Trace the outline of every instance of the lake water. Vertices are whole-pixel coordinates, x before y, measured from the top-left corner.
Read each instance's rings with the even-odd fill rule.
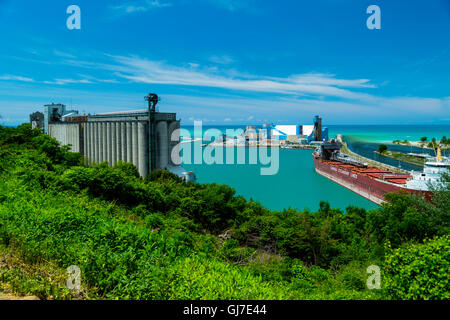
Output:
[[[280,210],[290,208],[317,210],[321,201],[328,201],[332,207],[344,209],[351,205],[362,207],[367,209],[376,208],[377,205],[321,176],[315,172],[311,154],[313,150],[298,150],[280,149],[279,154],[279,170],[277,174],[264,176],[260,174],[261,165],[242,164],[238,165],[215,164],[211,165],[201,164],[182,164],[185,168],[195,172],[199,183],[212,183],[227,184],[234,188],[239,195],[258,201],[269,209]],[[334,137],[338,134],[342,134],[352,150],[370,158],[375,158],[373,151],[377,149],[380,143],[389,143],[395,140],[419,140],[423,136],[427,136],[431,140],[432,136],[439,140],[443,135],[450,137],[450,125],[440,126],[328,126],[330,137]],[[410,152],[410,147],[403,147],[389,144],[389,149]],[[379,157],[375,159],[393,165],[398,165],[397,161],[387,158],[383,159]],[[224,132],[228,129],[245,128],[245,126],[214,127]],[[411,170],[420,169],[415,166],[406,168],[407,164],[401,163],[402,167]],[[182,127],[187,130],[193,135],[193,127]],[[412,152],[422,152],[422,149],[417,150],[413,148]],[[205,130],[213,127],[203,126]],[[226,153],[227,148],[223,148]]]

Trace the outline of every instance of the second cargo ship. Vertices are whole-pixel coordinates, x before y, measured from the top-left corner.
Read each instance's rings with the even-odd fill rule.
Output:
[[[402,190],[409,193],[421,195],[431,200],[430,182],[433,185],[439,181],[443,172],[447,172],[450,167],[450,162],[442,158],[439,151],[435,161],[427,161],[423,172],[404,174],[399,174],[392,171],[371,166],[356,159],[340,152],[342,145],[339,141],[332,139],[333,140],[323,142],[313,153],[313,158],[316,172],[329,179],[375,203],[380,204],[385,201],[384,196],[387,193],[397,192]]]

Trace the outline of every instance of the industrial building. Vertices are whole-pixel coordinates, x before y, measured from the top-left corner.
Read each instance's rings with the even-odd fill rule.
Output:
[[[195,180],[195,175],[191,172],[187,172],[180,166],[181,160],[178,153],[172,152],[180,141],[179,133],[180,121],[176,119],[176,113],[165,113],[157,112],[155,107],[159,100],[157,94],[149,94],[146,98],[149,105],[148,109],[143,110],[103,113],[91,115],[81,115],[75,110],[66,110],[65,105],[59,104],[44,105],[44,132],[55,138],[63,145],[71,145],[71,151],[80,153],[86,157],[88,163],[98,163],[106,161],[112,166],[119,161],[129,162],[134,164],[143,178],[156,169],[166,169],[182,177],[188,181]]]
[[[267,124],[263,125],[263,130],[265,130],[267,136],[266,139],[272,139],[280,141],[285,141],[297,143],[307,143],[309,144],[315,141],[328,141],[328,127],[322,128],[322,120],[319,116],[315,116],[313,120],[313,125],[279,125]]]
[[[43,128],[45,133],[49,134],[49,124],[51,123],[55,123],[63,121],[67,118],[71,116],[78,115],[78,111],[74,110],[66,110],[66,105],[62,104],[57,104],[53,103],[44,106],[44,128]]]
[[[33,129],[36,128],[44,128],[44,114],[41,112],[34,112],[36,113],[30,114],[30,122]]]

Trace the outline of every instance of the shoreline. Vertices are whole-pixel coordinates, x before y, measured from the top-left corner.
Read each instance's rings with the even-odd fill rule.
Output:
[[[241,144],[230,144],[219,142],[210,142],[212,143],[202,144],[202,147],[206,147],[209,146],[214,147],[237,148],[272,148],[287,149],[308,150],[312,150],[316,149],[317,146],[313,145],[294,145],[272,144],[253,144],[249,145]],[[203,140],[199,138],[198,139],[181,141],[182,144],[186,143],[203,142]]]
[[[423,141],[406,141],[408,142],[393,140],[395,141],[391,141],[391,144],[404,146],[408,147],[408,146],[412,147],[416,147],[424,149],[432,150],[436,150],[434,148],[430,147],[429,147],[426,145],[432,141],[421,142]],[[450,145],[441,144],[440,140],[436,140],[436,143],[440,145],[441,150],[450,150]]]
[[[358,154],[354,152],[349,149],[346,142],[342,139],[343,135],[339,134],[338,134],[336,139],[340,142],[342,143],[342,145],[341,152],[354,157],[371,165],[375,167],[383,168],[398,173],[409,174],[410,172],[406,170],[376,161],[365,157]]]
[[[374,153],[378,154],[378,155],[386,157],[403,162],[419,166],[424,167],[425,163],[425,161],[418,161],[421,159],[413,156],[409,156],[410,158],[409,157],[408,159],[408,155],[398,152],[388,150],[384,152],[390,152],[388,153],[381,153],[376,150],[374,150]],[[411,158],[417,158],[417,161],[414,161],[410,160]],[[402,158],[396,158],[395,155],[397,155]]]

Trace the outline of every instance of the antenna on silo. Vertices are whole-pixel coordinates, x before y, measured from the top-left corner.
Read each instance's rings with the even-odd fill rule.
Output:
[[[156,110],[156,106],[160,99],[157,94],[153,93],[149,93],[145,98],[146,101],[148,101],[149,115],[149,151],[150,155],[149,156],[149,172],[152,172],[156,167],[156,127],[155,114]]]
[[[148,101],[149,110],[152,112],[155,112],[157,103],[160,101],[160,97],[157,94],[153,93],[149,93],[145,98],[146,101]]]

